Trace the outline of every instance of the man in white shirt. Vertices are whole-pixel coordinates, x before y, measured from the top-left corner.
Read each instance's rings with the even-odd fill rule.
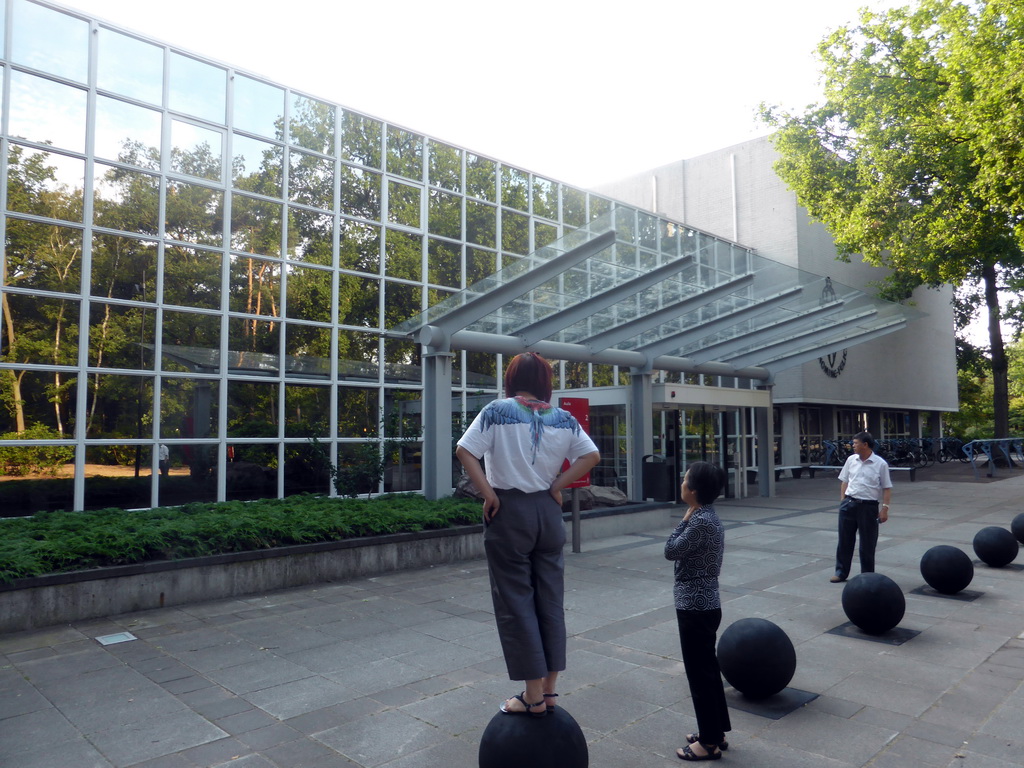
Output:
[[[848,457],[839,476],[841,483],[841,499],[838,522],[838,540],[835,573],[829,580],[833,583],[843,582],[848,578],[852,565],[853,552],[858,533],[860,537],[859,553],[862,573],[874,572],[874,558],[878,535],[878,527],[888,519],[892,485],[888,464],[879,456],[873,452],[874,442],[872,435],[867,432],[859,432],[853,439],[854,454]]]

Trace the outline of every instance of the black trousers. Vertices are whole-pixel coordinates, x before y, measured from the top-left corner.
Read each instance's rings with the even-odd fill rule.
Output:
[[[859,552],[861,573],[875,572],[875,552],[879,529],[879,505],[877,501],[864,501],[846,497],[840,504],[838,522],[838,541],[836,559],[836,575],[846,579],[850,573],[856,538],[860,536]]]
[[[722,614],[720,609],[702,611],[682,610],[676,609],[683,660],[697,722],[697,728],[702,744],[719,744],[731,726],[716,650],[716,634],[721,622]]]

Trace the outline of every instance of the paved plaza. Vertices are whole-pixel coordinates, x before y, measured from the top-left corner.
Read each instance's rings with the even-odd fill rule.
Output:
[[[235,768],[475,768],[481,734],[503,698],[521,690],[506,677],[494,626],[485,564],[470,562],[235,599],[155,610],[0,636],[0,766],[10,768],[181,768],[228,766]],[[743,699],[729,688],[733,727],[722,765],[909,768],[1011,768],[1024,758],[1024,556],[998,570],[976,562],[974,580],[960,599],[920,593],[919,557],[937,543],[957,545],[973,557],[972,538],[985,525],[1007,526],[1024,507],[1024,470],[1000,470],[996,478],[976,481],[961,467],[938,466],[918,472],[918,482],[896,477],[891,520],[882,527],[876,567],[904,589],[908,610],[898,629],[920,632],[901,646],[828,632],[847,622],[840,603],[843,585],[832,585],[838,483],[832,473],[778,483],[778,497],[719,501],[718,510],[728,530],[723,578],[723,628],[743,617],[765,617],[783,628],[797,648],[797,669],[790,687],[818,697],[779,719],[743,711]],[[560,703],[584,727],[592,768],[660,768],[680,764],[673,753],[695,724],[682,665],[672,599],[672,564],[662,558],[663,543],[681,510],[671,509],[658,529],[584,543],[582,554],[567,554],[568,669],[560,679]],[[125,632],[138,639],[102,646],[95,638]]]

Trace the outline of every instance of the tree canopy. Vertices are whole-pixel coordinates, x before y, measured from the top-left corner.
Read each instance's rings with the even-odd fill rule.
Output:
[[[1024,273],[1024,194],[1021,109],[1024,55],[1020,36],[1024,15],[1019,1],[985,0],[968,4],[957,0],[923,0],[915,6],[878,13],[862,11],[859,24],[838,29],[818,45],[826,100],[797,114],[762,106],[762,119],[779,128],[773,140],[780,156],[776,169],[811,215],[828,226],[843,259],[859,254],[868,263],[892,268],[888,297],[905,298],[918,285],[982,286],[974,295],[961,296],[962,307],[985,305],[988,310],[996,437],[1008,434],[1007,362],[1000,329],[999,289],[1021,286]]]

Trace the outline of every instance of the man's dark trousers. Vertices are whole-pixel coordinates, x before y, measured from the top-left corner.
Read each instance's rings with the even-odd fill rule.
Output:
[[[836,559],[836,575],[846,579],[850,573],[856,537],[860,536],[859,556],[862,573],[875,572],[875,550],[878,538],[879,520],[879,505],[877,501],[863,501],[848,496],[840,503],[838,523],[838,541]]]

